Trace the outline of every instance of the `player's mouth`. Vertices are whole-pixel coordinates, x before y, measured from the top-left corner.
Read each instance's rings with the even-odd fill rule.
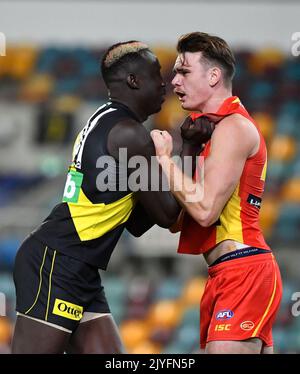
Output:
[[[176,89],[175,93],[178,97],[180,101],[184,101],[186,96],[186,94],[184,92],[178,91]]]

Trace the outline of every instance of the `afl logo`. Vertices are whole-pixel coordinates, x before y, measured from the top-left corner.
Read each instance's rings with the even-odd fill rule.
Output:
[[[245,321],[240,324],[241,329],[244,329],[242,330],[248,331],[254,328],[254,323],[251,321]]]
[[[216,319],[219,320],[227,320],[232,318],[234,314],[233,311],[229,310],[222,310],[216,313]]]

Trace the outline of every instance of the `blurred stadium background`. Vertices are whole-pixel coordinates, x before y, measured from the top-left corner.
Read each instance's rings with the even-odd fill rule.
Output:
[[[6,56],[0,56],[0,288],[3,314],[3,293],[6,297],[6,316],[0,318],[0,353],[8,353],[15,319],[15,296],[12,273],[15,254],[21,242],[61,198],[73,142],[77,133],[84,125],[90,114],[106,100],[106,91],[99,73],[99,60],[106,47],[118,41],[137,39],[147,42],[159,56],[167,82],[171,79],[177,37],[186,32],[199,30],[213,33],[226,39],[234,50],[238,62],[233,94],[238,95],[260,125],[268,146],[269,158],[266,189],[261,211],[261,223],[269,243],[274,250],[281,268],[284,285],[284,292],[281,309],[274,329],[276,353],[300,353],[300,319],[292,316],[292,294],[300,290],[299,257],[300,228],[300,58],[292,55],[292,34],[299,31],[300,4],[296,2],[265,1],[248,4],[244,1],[177,2],[173,1],[140,3],[133,1],[49,1],[0,1],[0,30],[6,38]],[[108,271],[102,274],[107,296],[114,316],[120,327],[125,344],[130,353],[189,353],[197,351],[199,335],[199,302],[205,282],[206,268],[202,258],[175,254],[178,236],[156,227],[137,240],[125,232],[114,253]],[[169,95],[160,113],[147,121],[147,128],[167,129],[179,140],[178,127],[186,114],[181,109],[169,86]]]

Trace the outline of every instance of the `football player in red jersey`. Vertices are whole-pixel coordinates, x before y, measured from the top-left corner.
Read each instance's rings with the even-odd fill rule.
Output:
[[[180,227],[181,233],[178,252],[192,254],[203,254],[208,265],[209,275],[200,308],[200,333],[201,347],[208,353],[273,353],[272,327],[279,307],[282,293],[282,286],[280,272],[271,250],[265,241],[259,225],[259,213],[265,181],[267,162],[266,146],[258,126],[248,113],[237,97],[232,95],[232,80],[235,69],[235,59],[226,42],[222,38],[199,32],[195,32],[181,36],[177,45],[178,56],[174,66],[175,76],[172,83],[181,103],[183,109],[195,112],[188,117],[185,126],[191,128],[201,126],[200,117],[208,117],[217,123],[211,139],[206,143],[201,154],[203,167],[197,170],[192,179],[182,173],[171,158],[172,146],[172,138],[168,132],[153,130],[151,135],[155,144],[157,157],[169,181],[171,190],[183,208]]]

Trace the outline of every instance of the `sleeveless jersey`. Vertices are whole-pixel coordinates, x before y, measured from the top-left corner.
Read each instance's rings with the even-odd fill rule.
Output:
[[[125,188],[119,188],[118,177],[119,162],[110,156],[107,147],[107,138],[110,131],[118,122],[130,118],[137,120],[134,114],[124,105],[114,102],[108,102],[97,110],[91,117],[76,139],[73,150],[72,163],[69,169],[62,203],[56,205],[52,211],[39,228],[34,231],[33,235],[51,248],[99,268],[106,269],[112,252],[135,205],[135,194],[130,192],[126,184]],[[110,170],[116,175],[114,188],[105,191],[105,178],[109,176],[104,173],[109,163]]]
[[[195,118],[202,116],[221,119],[231,114],[238,113],[252,122],[256,127],[259,133],[260,141],[259,151],[253,156],[248,158],[245,163],[242,174],[234,192],[224,207],[220,216],[217,222],[209,227],[201,227],[189,214],[185,213],[184,215],[178,251],[180,253],[199,254],[207,252],[221,242],[228,239],[236,241],[243,244],[264,249],[270,249],[266,243],[259,225],[259,213],[265,182],[267,163],[267,153],[264,139],[257,125],[248,113],[241,103],[238,97],[234,96],[225,100],[219,109],[216,113],[204,113],[198,114],[192,113],[190,117]],[[209,156],[211,143],[209,140],[201,154],[204,158],[204,166],[205,164],[205,158]]]

